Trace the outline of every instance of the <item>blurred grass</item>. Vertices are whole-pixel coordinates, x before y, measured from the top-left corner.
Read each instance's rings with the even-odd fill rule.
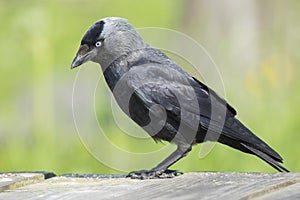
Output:
[[[71,72],[69,67],[79,45],[81,38],[90,25],[99,19],[108,16],[120,16],[126,18],[136,27],[164,27],[174,29],[188,34],[206,47],[220,68],[228,100],[238,111],[238,117],[244,122],[257,134],[281,154],[285,160],[285,166],[293,171],[299,171],[300,167],[298,144],[300,140],[299,129],[300,100],[299,83],[299,36],[299,15],[297,11],[300,7],[298,1],[289,1],[290,5],[279,12],[281,3],[277,1],[256,2],[259,8],[266,4],[269,9],[264,11],[263,24],[257,31],[259,47],[257,49],[259,55],[255,61],[242,58],[254,50],[245,48],[238,54],[234,53],[235,43],[238,39],[238,28],[219,30],[218,23],[223,23],[223,17],[215,8],[216,2],[212,0],[209,12],[206,7],[196,7],[201,16],[194,16],[192,22],[188,23],[182,19],[191,13],[186,12],[182,1],[165,0],[141,1],[136,0],[120,1],[122,0],[76,1],[67,0],[61,1],[10,1],[0,0],[0,42],[1,68],[0,93],[0,171],[45,170],[61,173],[120,173],[96,160],[85,148],[77,134],[72,116],[72,89],[77,70]],[[201,145],[196,146],[191,154],[173,167],[186,171],[273,171],[269,166],[256,158],[217,144],[208,156],[200,160],[198,156]],[[109,139],[116,145],[133,152],[145,152],[163,148],[164,144],[155,144],[151,139],[139,140],[126,135],[116,126],[109,106],[110,96],[106,85],[103,81],[97,88],[97,117]],[[238,21],[239,16],[228,16],[226,24]],[[149,160],[149,169],[158,163]],[[102,152],[110,157],[115,156],[109,152]],[[90,63],[84,67],[96,66]],[[126,162],[135,163],[134,159]],[[240,27],[238,23],[234,27]]]

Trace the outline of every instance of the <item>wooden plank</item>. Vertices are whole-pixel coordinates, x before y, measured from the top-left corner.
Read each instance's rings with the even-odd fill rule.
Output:
[[[44,180],[44,174],[42,173],[3,173],[1,174],[0,175],[0,192],[10,189],[10,190],[18,188],[38,181]]]
[[[300,199],[300,183],[295,183],[297,184],[290,185],[289,187],[285,187],[281,189],[277,190],[273,192],[271,192],[261,197],[256,199],[260,200],[265,199],[280,200],[285,199],[285,200],[289,199],[293,199],[298,200]]]
[[[92,199],[149,199],[246,199],[274,199],[274,195],[279,200],[281,196],[285,199],[300,197],[300,173],[234,173],[202,172],[188,173],[172,179],[135,180],[124,178],[124,175],[120,175],[115,178],[107,178],[103,175],[71,175],[51,178],[44,181],[22,187],[14,190],[10,190],[0,193],[0,199],[11,200],[27,199],[31,200],[44,199]],[[79,176],[84,178],[75,178]]]

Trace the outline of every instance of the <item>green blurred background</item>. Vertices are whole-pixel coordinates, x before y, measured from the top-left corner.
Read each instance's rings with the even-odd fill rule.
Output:
[[[70,65],[84,33],[98,19],[109,16],[118,16],[126,18],[136,27],[160,27],[172,29],[189,35],[205,47],[218,66],[226,89],[226,98],[238,111],[238,117],[261,138],[280,153],[285,161],[285,166],[292,171],[300,171],[299,149],[300,110],[299,71],[300,53],[300,2],[296,0],[263,0],[246,0],[206,1],[152,0],[143,1],[137,0],[95,0],[11,1],[0,0],[0,53],[1,57],[0,92],[0,171],[12,171],[35,170],[52,171],[58,174],[65,173],[125,173],[106,166],[93,157],[85,148],[77,134],[72,115],[72,93],[76,70],[70,70]],[[173,168],[189,171],[256,171],[275,172],[272,168],[256,157],[241,153],[218,143],[209,155],[202,159],[198,158],[200,145],[196,146],[191,154],[176,164]],[[112,141],[122,147],[126,146],[134,152],[143,152],[164,147],[164,144],[156,144],[150,139],[139,142],[127,136],[116,126],[109,107],[102,107],[100,102],[96,112],[99,121]],[[98,101],[108,101],[107,86],[103,82],[97,87],[105,93],[98,94]],[[97,64],[89,63],[83,67],[97,68]],[[149,160],[149,169],[158,163]],[[109,156],[114,157],[113,153],[102,152]],[[125,159],[126,161],[134,164],[135,160]]]

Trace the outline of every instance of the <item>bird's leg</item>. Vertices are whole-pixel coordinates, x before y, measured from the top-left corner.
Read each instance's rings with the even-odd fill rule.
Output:
[[[182,172],[175,170],[169,170],[168,168],[183,157],[187,155],[190,150],[191,152],[191,145],[184,144],[180,144],[176,147],[178,148],[164,160],[151,170],[147,170],[133,171],[126,176],[135,179],[144,179],[163,178],[170,178],[183,174]]]

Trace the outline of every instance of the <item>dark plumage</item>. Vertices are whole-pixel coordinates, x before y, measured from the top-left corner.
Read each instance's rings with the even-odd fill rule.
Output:
[[[194,144],[209,141],[217,141],[244,152],[256,155],[279,171],[289,171],[280,165],[282,157],[255,135],[236,118],[236,110],[212,90],[196,79],[192,77],[160,51],[144,43],[134,28],[123,19],[119,18],[105,18],[94,25],[85,35],[83,41],[87,38],[93,38],[94,43],[100,39],[103,43],[99,48],[88,42],[90,51],[88,58],[78,53],[72,64],[72,68],[76,67],[89,60],[100,63],[107,83],[122,110],[139,125],[155,140],[163,140],[177,144],[177,150],[151,170],[144,170],[130,173],[129,177],[142,179],[146,178],[169,177],[178,175],[179,171],[167,170],[170,166],[188,154]]]
[[[92,45],[93,44],[96,42],[103,29],[104,23],[103,21],[99,21],[95,23],[84,36],[81,41],[81,45],[86,44]]]

